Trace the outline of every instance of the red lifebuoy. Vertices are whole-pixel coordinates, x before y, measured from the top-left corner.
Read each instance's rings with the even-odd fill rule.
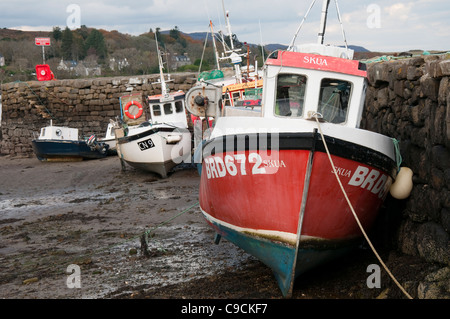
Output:
[[[133,100],[133,101],[128,102],[125,107],[124,110],[125,115],[131,119],[136,119],[140,117],[143,113],[143,109],[142,105],[138,102]],[[135,105],[137,106],[139,110],[137,114],[133,115],[129,113],[129,108],[131,105]]]

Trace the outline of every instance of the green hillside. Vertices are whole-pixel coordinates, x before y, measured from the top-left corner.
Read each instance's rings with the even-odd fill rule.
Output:
[[[32,32],[7,29],[0,29],[0,54],[4,57],[5,65],[0,67],[0,84],[18,80],[23,81],[36,80],[35,66],[44,62],[42,47],[35,45],[34,38],[39,37],[50,37],[51,45],[44,48],[45,63],[50,66],[57,79],[100,76],[111,76],[149,74],[158,73],[158,67],[155,34],[157,32],[160,45],[160,49],[164,52],[165,71],[173,72],[188,71],[199,71],[200,62],[203,55],[202,71],[214,69],[215,61],[211,36],[204,50],[204,43],[206,35],[202,39],[198,39],[182,32],[176,27],[170,30],[162,31],[158,28],[137,36],[123,34],[117,31],[109,31],[82,26],[75,30],[55,28],[50,32]],[[263,65],[259,46],[250,46],[250,64],[254,63],[255,58],[259,59],[258,65]],[[184,58],[185,63],[176,63],[174,57],[180,57]],[[247,47],[243,47],[243,51],[247,52]]]

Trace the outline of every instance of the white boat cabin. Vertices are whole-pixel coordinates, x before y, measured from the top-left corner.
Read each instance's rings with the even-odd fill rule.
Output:
[[[151,120],[153,124],[162,123],[181,123],[184,125],[181,127],[187,127],[187,121],[184,102],[184,92],[177,92],[165,98],[160,96],[152,96],[148,97]]]
[[[78,129],[74,128],[55,126],[54,127],[51,123],[50,126],[45,127],[41,128],[41,130],[39,138],[41,140],[78,140]]]
[[[267,118],[302,119],[309,119],[314,113],[319,113],[324,121],[349,127],[359,127],[364,104],[365,95],[367,84],[365,66],[357,61],[348,59],[353,57],[353,51],[335,47],[313,45],[300,47],[292,51],[277,51],[268,57],[265,65],[262,104],[262,108],[237,108],[225,107],[225,116],[261,116]]]

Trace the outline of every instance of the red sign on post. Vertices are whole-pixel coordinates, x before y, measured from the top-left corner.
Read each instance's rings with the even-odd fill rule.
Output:
[[[35,38],[35,45],[42,46],[50,46],[50,38]]]

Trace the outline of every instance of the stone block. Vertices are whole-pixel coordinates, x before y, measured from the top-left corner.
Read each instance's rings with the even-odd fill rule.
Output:
[[[448,169],[450,169],[450,152],[445,146],[441,145],[436,145],[432,147],[432,157],[433,165],[444,171]]]
[[[445,104],[446,102],[447,97],[450,95],[450,90],[449,77],[444,77],[440,80],[439,87],[438,96],[438,100],[440,104]]]
[[[421,239],[417,243],[417,249],[420,256],[426,260],[430,262],[437,262],[443,264],[450,264],[450,251],[448,248],[449,238],[449,234],[444,230],[442,226],[434,222],[427,222],[419,227],[417,236]]]
[[[388,106],[389,96],[389,91],[387,87],[384,88],[377,91],[377,100],[380,108],[386,107]]]
[[[367,72],[368,80],[370,84],[376,87],[377,87],[384,84],[382,83],[387,83],[390,81],[391,69],[388,63],[382,63],[376,63],[372,65],[369,65]],[[187,83],[187,84],[191,84],[188,78]]]
[[[403,97],[404,93],[404,81],[398,80],[396,81],[394,81],[394,91],[397,96]]]
[[[407,70],[407,74],[406,78],[409,80],[416,80],[420,78],[423,74],[423,69],[422,67],[412,66],[408,66]]]
[[[420,79],[421,93],[421,97],[428,97],[433,100],[437,102],[439,91],[439,85],[440,81],[436,80],[437,79],[431,77],[429,74],[424,74]]]
[[[439,68],[442,75],[443,76],[450,76],[450,60],[444,60],[439,63]]]
[[[397,62],[393,65],[393,79],[398,80],[405,80],[407,77],[408,63],[406,60],[402,60]]]

